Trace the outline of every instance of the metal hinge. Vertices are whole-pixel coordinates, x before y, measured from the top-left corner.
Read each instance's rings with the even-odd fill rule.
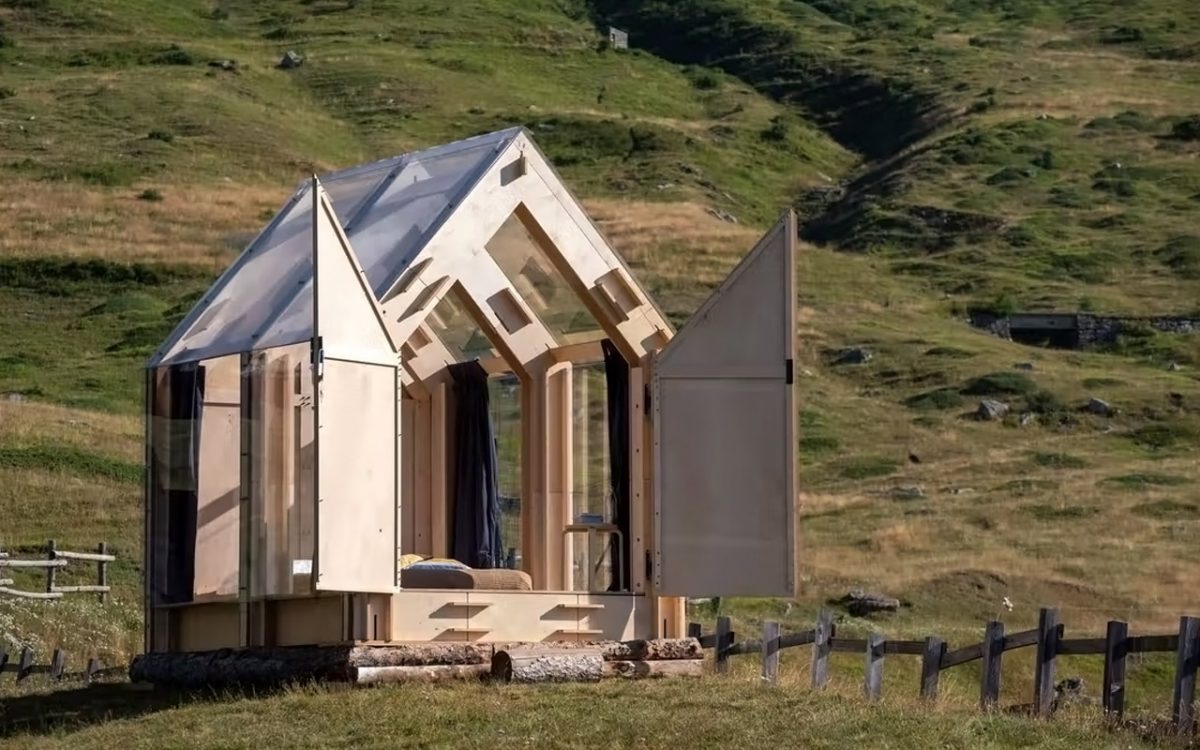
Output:
[[[787,385],[792,385],[794,381],[794,360],[790,358],[785,361],[785,381]]]

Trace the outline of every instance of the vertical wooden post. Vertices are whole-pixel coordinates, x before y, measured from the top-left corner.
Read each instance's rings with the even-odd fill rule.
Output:
[[[93,657],[88,660],[85,672],[85,680],[91,682],[101,670],[101,662],[95,657]]]
[[[921,697],[928,700],[933,700],[937,698],[941,666],[941,662],[946,650],[946,645],[944,641],[931,635],[925,639],[925,648],[922,658],[920,693]]]
[[[107,586],[108,572],[108,562],[102,559],[98,563],[97,586]],[[98,554],[103,555],[107,555],[107,546],[106,542],[100,542],[97,547]],[[107,603],[108,594],[105,590],[98,593],[100,603],[103,604]]]
[[[765,682],[773,683],[777,682],[779,663],[779,642],[780,628],[779,623],[768,621],[763,623],[762,640],[762,677]]]
[[[1195,710],[1194,703],[1196,687],[1197,668],[1200,661],[1200,618],[1188,617],[1184,616],[1180,622],[1176,672],[1172,708],[1172,718],[1177,729],[1182,733],[1192,732],[1195,719]]]
[[[877,633],[872,633],[868,636],[866,650],[866,668],[864,684],[864,692],[869,701],[878,701],[881,697],[884,660],[884,635]]]
[[[0,646],[0,675],[1,677],[9,660],[9,656],[6,649],[2,646]]]
[[[690,638],[700,639],[702,635],[702,628],[700,623],[693,622],[688,624],[687,629],[687,636]]]
[[[728,670],[728,655],[727,650],[732,644],[732,635],[730,627],[730,618],[727,616],[718,616],[716,624],[715,665],[717,674],[725,674]]]
[[[1043,608],[1039,611],[1038,634],[1034,672],[1034,681],[1033,704],[1034,714],[1038,716],[1049,716],[1052,710],[1055,696],[1056,659],[1060,638],[1059,612],[1055,609]]]
[[[1121,621],[1109,621],[1107,625],[1102,702],[1105,712],[1119,718],[1123,716],[1125,700],[1126,657],[1128,650],[1128,624]]]
[[[989,710],[995,707],[999,700],[1001,684],[1001,668],[1005,627],[1002,621],[990,621],[986,626],[982,652],[983,665],[981,679],[981,707],[985,710]]]
[[[826,685],[828,678],[828,658],[831,651],[830,641],[834,634],[834,626],[832,612],[822,609],[819,615],[814,632],[814,641],[812,653],[811,680],[813,689],[821,689]]]
[[[33,665],[33,652],[31,648],[23,646],[19,659],[16,682],[20,682],[31,674]]]
[[[50,668],[50,678],[57,681],[62,679],[65,672],[66,661],[65,654],[61,649],[57,648],[53,651]]]
[[[56,568],[52,566],[46,568],[46,593],[53,593],[56,582]],[[56,561],[56,541],[52,539],[47,542],[47,561]]]

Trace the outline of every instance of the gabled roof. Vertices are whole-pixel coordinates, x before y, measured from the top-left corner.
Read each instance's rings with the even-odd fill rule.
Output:
[[[514,128],[333,173],[319,180],[395,343],[407,342],[452,289],[456,289],[481,327],[514,369],[547,351],[567,346],[575,321],[591,316],[594,331],[613,340],[631,362],[658,347],[671,336],[670,326],[523,128]],[[188,362],[305,342],[313,337],[313,183],[306,182],[185,318],[150,361],[149,367]],[[556,303],[547,302],[544,285],[557,280]],[[417,359],[436,365],[429,352]]]
[[[513,128],[338,171],[320,179],[377,297],[405,270],[442,223],[509,144],[524,131]],[[298,343],[311,337],[312,307],[312,216],[311,181],[305,181],[268,225],[215,284],[154,355],[149,366],[194,361],[246,351]]]

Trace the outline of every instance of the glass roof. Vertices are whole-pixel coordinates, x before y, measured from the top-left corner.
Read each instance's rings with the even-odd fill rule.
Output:
[[[459,363],[485,357],[498,355],[486,334],[454,293],[445,294],[426,319],[427,325]]]
[[[604,337],[601,327],[575,292],[561,275],[518,217],[513,213],[485,246],[487,251],[499,266],[520,297],[525,301],[551,333],[560,346],[595,340]]]
[[[341,171],[320,179],[377,296],[383,294],[416,257],[448,210],[458,204],[499,153],[521,132],[518,127]],[[185,321],[186,329],[155,364],[169,364],[300,342],[312,336],[312,201],[307,181],[256,240],[247,248],[205,298],[194,321]]]

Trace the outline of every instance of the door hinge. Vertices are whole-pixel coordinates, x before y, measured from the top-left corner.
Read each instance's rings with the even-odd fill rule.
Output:
[[[644,415],[651,415],[652,398],[650,385],[646,384],[643,388],[644,406]]]
[[[794,360],[790,358],[785,361],[785,381],[787,385],[792,385],[794,381]]]
[[[645,575],[647,579],[653,578],[653,566],[651,556],[651,554],[648,550],[645,554]]]

